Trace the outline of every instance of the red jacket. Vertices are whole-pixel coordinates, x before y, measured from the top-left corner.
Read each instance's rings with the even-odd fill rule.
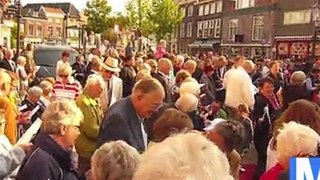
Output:
[[[260,180],[273,180],[278,179],[278,177],[280,174],[284,169],[278,162],[277,164],[263,174],[260,178]]]

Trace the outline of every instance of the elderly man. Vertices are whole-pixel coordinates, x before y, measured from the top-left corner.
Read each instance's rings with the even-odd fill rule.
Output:
[[[147,145],[147,135],[144,124],[144,119],[149,117],[162,105],[162,101],[165,96],[164,90],[161,84],[157,80],[153,78],[149,78],[140,81],[134,86],[132,94],[128,97],[118,101],[113,105],[105,115],[99,136],[98,141],[99,147],[107,141],[122,140],[126,142],[135,148],[140,152],[142,152],[146,149]]]
[[[106,61],[102,65],[102,69],[101,74],[105,82],[106,86],[103,93],[101,95],[101,102],[102,108],[104,112],[117,101],[122,98],[123,94],[123,85],[122,80],[115,75],[115,74],[120,72],[121,71],[118,67],[118,60],[114,58],[110,57],[108,57]]]
[[[80,176],[84,177],[86,172],[90,169],[90,159],[96,149],[97,145],[97,140],[103,116],[103,113],[99,99],[100,96],[105,86],[105,82],[101,76],[93,74],[88,77],[83,93],[79,97],[76,102],[77,105],[81,110],[84,116],[83,122],[81,123],[80,128],[81,135],[79,137],[76,142],[76,149],[79,155],[79,160],[78,169]]]
[[[33,87],[32,87],[28,90],[28,94],[25,100],[23,100],[19,109],[20,109],[20,112],[26,112],[34,110],[34,114],[31,115],[31,122],[34,122],[37,118],[41,118],[42,113],[44,112],[44,108],[46,108],[41,104],[39,102],[41,95],[42,97],[43,90],[39,87],[35,86]],[[30,125],[31,124],[27,125],[26,125],[24,129],[26,130]]]
[[[170,84],[171,86],[170,77],[169,79],[170,72],[172,69],[172,64],[170,60],[165,58],[161,58],[158,62],[158,71],[154,76],[154,78],[158,80],[161,84],[163,87],[165,91],[165,97],[164,101],[167,103],[171,103],[172,99],[171,91],[170,91],[171,89]]]
[[[99,56],[95,55],[92,55],[91,60],[87,66],[87,76],[91,75],[92,74],[99,74],[101,70],[101,66],[103,63]]]
[[[12,72],[15,72],[16,66],[14,62],[12,60],[13,54],[12,50],[7,49],[6,51],[5,49],[4,59],[0,61],[0,68],[2,68]]]

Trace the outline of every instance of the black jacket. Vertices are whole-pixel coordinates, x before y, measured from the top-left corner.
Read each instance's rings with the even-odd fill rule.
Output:
[[[121,71],[119,76],[122,80],[123,84],[123,97],[127,97],[127,96],[131,95],[133,87],[134,87],[135,81],[135,74],[137,74],[133,71],[135,71],[132,67],[126,66],[124,66]]]
[[[194,126],[194,130],[203,131],[203,130],[205,126],[204,120],[199,116],[199,112],[196,110],[194,111],[192,111],[187,113],[190,118],[192,121]]]
[[[70,153],[61,148],[50,136],[44,133],[40,133],[35,139],[34,143],[35,147],[30,153],[28,153],[21,166],[17,176],[17,180],[49,180],[47,179],[54,180],[78,180],[77,174],[72,167],[71,161],[71,157]]]
[[[9,61],[5,59],[4,59],[0,61],[0,68],[6,69],[7,70],[13,72],[15,71],[11,66]]]
[[[166,78],[163,74],[159,73],[155,73],[157,74],[154,74],[154,78],[158,80],[161,84],[163,87],[165,91],[165,97],[164,102],[169,103],[173,102],[172,101],[172,97],[171,92],[169,88],[169,85]]]
[[[282,91],[283,101],[283,110],[287,109],[290,103],[291,103],[297,100],[301,99],[312,100],[312,92],[309,92],[306,87],[305,85],[288,85],[284,87]]]
[[[142,132],[141,121],[138,117],[134,108],[130,97],[128,97],[118,101],[110,107],[104,118],[100,129],[100,133],[98,137],[98,147],[109,141],[122,140],[129,144],[131,146],[135,148],[142,153],[146,148],[145,146]]]

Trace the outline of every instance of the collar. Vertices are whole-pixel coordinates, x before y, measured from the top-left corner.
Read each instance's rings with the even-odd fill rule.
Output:
[[[97,100],[93,98],[89,97],[89,96],[84,94],[83,97],[84,95],[83,101],[86,106],[97,106],[98,104]]]

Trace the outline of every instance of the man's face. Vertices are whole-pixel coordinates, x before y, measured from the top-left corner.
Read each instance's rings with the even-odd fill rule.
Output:
[[[164,94],[161,90],[157,90],[146,94],[140,93],[139,92],[137,97],[139,106],[137,112],[138,110],[139,114],[142,118],[146,118],[151,116],[154,112],[156,112],[161,105],[164,98]]]
[[[94,85],[91,85],[89,90],[90,90],[91,99],[92,98],[96,98],[100,97],[101,94],[103,90],[99,84],[93,84]]]
[[[102,77],[105,79],[103,80],[110,80],[114,74],[114,72],[109,71],[104,69],[103,71],[102,69],[101,75],[102,73]]]
[[[215,113],[218,112],[221,107],[219,103],[215,102],[213,102],[211,106],[212,113],[213,112]]]
[[[187,64],[185,69],[191,74],[193,74],[195,72],[196,68],[197,67],[192,64]]]

